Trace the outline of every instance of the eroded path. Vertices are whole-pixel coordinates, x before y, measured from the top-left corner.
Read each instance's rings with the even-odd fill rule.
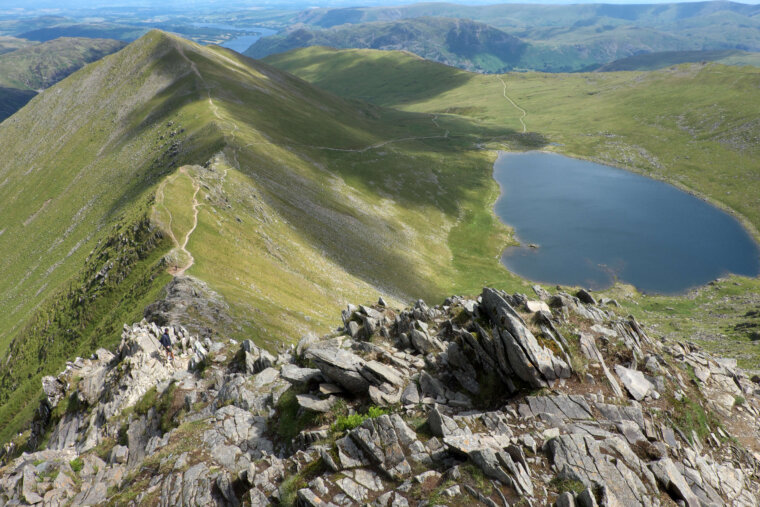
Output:
[[[194,257],[187,247],[190,238],[197,226],[200,203],[197,198],[200,190],[200,186],[190,173],[188,166],[183,166],[174,174],[166,178],[159,186],[156,193],[155,214],[157,221],[163,225],[174,245],[176,263],[167,270],[175,276],[182,276],[194,263]],[[187,185],[192,187],[192,198],[188,200],[185,192]],[[167,187],[169,187],[169,195],[167,198]],[[187,181],[180,181],[185,177]]]
[[[527,115],[527,111],[516,104],[507,94],[507,85],[505,81],[499,76],[497,76],[501,82],[503,86],[503,95],[506,100],[510,102],[512,106],[522,113],[519,119],[522,126],[522,132],[525,133],[527,132],[526,124],[524,120]]]

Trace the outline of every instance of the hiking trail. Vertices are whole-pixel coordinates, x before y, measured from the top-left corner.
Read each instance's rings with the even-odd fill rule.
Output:
[[[499,76],[497,76],[501,82],[503,86],[503,95],[505,99],[511,103],[513,107],[520,111],[522,114],[519,120],[522,126],[523,130],[522,132],[525,133],[527,132],[526,124],[524,120],[527,115],[527,111],[516,104],[507,94],[507,85],[505,81]]]

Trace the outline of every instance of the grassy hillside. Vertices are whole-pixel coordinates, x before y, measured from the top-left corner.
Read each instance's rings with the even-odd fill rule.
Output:
[[[327,29],[312,29],[299,25],[284,33],[261,39],[244,52],[255,59],[297,48],[317,45],[338,48],[361,48],[406,50],[430,60],[470,70],[486,72],[504,71],[526,66],[521,57],[526,52],[527,44],[508,34],[485,24],[461,19],[437,18],[417,18],[404,21],[367,23],[354,25],[349,24]]]
[[[88,66],[45,91],[0,126],[3,163],[0,170],[0,306],[7,310],[0,315],[0,418],[6,434],[15,430],[36,401],[40,375],[59,369],[62,360],[118,339],[119,326],[134,319],[168,281],[167,271],[200,279],[223,300],[233,324],[218,330],[228,337],[251,338],[268,347],[297,340],[308,329],[328,330],[334,323],[334,314],[349,300],[440,298],[444,293],[476,291],[483,283],[515,288],[525,285],[500,267],[496,257],[510,237],[489,211],[498,191],[490,176],[493,154],[477,149],[478,136],[467,118],[390,110],[338,98],[286,73],[219,47],[205,47],[153,31],[121,51]],[[511,129],[493,125],[487,134],[502,137],[512,135]],[[165,233],[155,236],[156,225]]]
[[[741,214],[756,228],[760,228],[760,184],[757,158],[760,135],[760,90],[754,84],[760,76],[760,69],[709,64],[688,66],[652,73],[554,74],[524,73],[503,75],[508,96],[528,113],[525,120],[529,131],[539,133],[554,143],[553,150],[630,168],[651,176],[672,181],[701,193]],[[266,61],[335,93],[409,111],[433,113],[454,112],[483,126],[502,124],[517,129],[521,112],[504,98],[504,87],[499,77],[474,74],[426,62],[407,54],[362,50],[338,51],[321,48],[310,48],[269,57]]]
[[[756,53],[733,50],[721,50],[717,51],[676,51],[642,54],[615,61],[604,65],[595,70],[601,72],[641,70],[658,70],[670,66],[685,63],[714,62],[726,65],[751,66],[760,67],[760,53]]]
[[[267,61],[335,93],[409,111],[446,114],[463,119],[485,130],[499,124],[518,130],[525,110],[526,137],[544,138],[545,149],[630,169],[684,187],[737,214],[760,240],[760,164],[757,159],[760,148],[760,92],[760,68],[716,65],[684,65],[662,71],[579,74],[551,74],[525,73],[490,76],[468,73],[398,52],[309,48],[269,57]],[[760,329],[752,309],[760,306],[760,280],[733,277],[696,290],[687,297],[642,296],[629,287],[619,287],[608,292],[637,316],[660,327],[663,332],[690,336],[714,349],[729,351],[746,365],[757,369],[760,359],[752,333]],[[484,137],[484,147],[520,149],[510,137]]]
[[[24,48],[0,56],[0,85],[15,88],[37,90],[49,87],[88,63],[95,61],[124,47],[124,43],[118,41],[105,39],[65,38],[61,38]]]
[[[0,35],[0,55],[35,44],[34,42],[10,36],[4,36]]]
[[[124,43],[106,39],[88,39],[63,38],[34,45],[27,45],[20,49],[0,55],[0,121],[12,115],[27,103],[41,89],[46,88],[59,81],[88,63],[95,61],[122,48]]]

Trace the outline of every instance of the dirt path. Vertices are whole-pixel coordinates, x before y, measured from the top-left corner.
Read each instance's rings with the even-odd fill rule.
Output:
[[[193,224],[189,231],[186,234],[183,242],[180,248],[187,256],[189,260],[183,267],[178,267],[173,275],[180,276],[184,274],[186,270],[190,268],[194,263],[194,257],[187,248],[187,244],[198,223],[198,217],[200,204],[197,199],[197,196],[201,186],[194,180],[193,181],[194,192],[192,201],[193,215]],[[182,167],[179,172],[186,172],[185,167]]]
[[[183,166],[173,175],[166,178],[159,186],[156,193],[156,208],[162,207],[168,216],[168,223],[166,227],[167,232],[172,241],[174,249],[184,252],[185,256],[188,260],[184,265],[169,267],[169,273],[175,276],[182,276],[194,263],[194,257],[187,248],[190,237],[197,227],[198,221],[199,208],[202,204],[198,202],[197,197],[201,186],[187,173],[187,166]],[[180,176],[185,175],[189,177],[193,184],[194,192],[192,200],[193,218],[193,223],[191,227],[184,236],[182,243],[179,242],[173,231],[173,216],[171,211],[165,201],[165,190],[166,184]]]
[[[497,76],[501,82],[503,86],[503,95],[505,99],[511,103],[513,107],[520,111],[522,114],[519,120],[522,126],[523,130],[522,132],[525,133],[527,132],[527,128],[524,120],[527,115],[527,111],[516,104],[506,93],[507,89],[507,85],[505,81],[499,76]]]

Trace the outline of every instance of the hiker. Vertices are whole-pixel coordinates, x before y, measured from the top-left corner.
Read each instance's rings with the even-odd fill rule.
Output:
[[[160,343],[164,348],[166,352],[168,357],[170,357],[173,362],[175,358],[171,346],[171,340],[168,333],[168,328],[164,328],[164,331],[160,338]]]

